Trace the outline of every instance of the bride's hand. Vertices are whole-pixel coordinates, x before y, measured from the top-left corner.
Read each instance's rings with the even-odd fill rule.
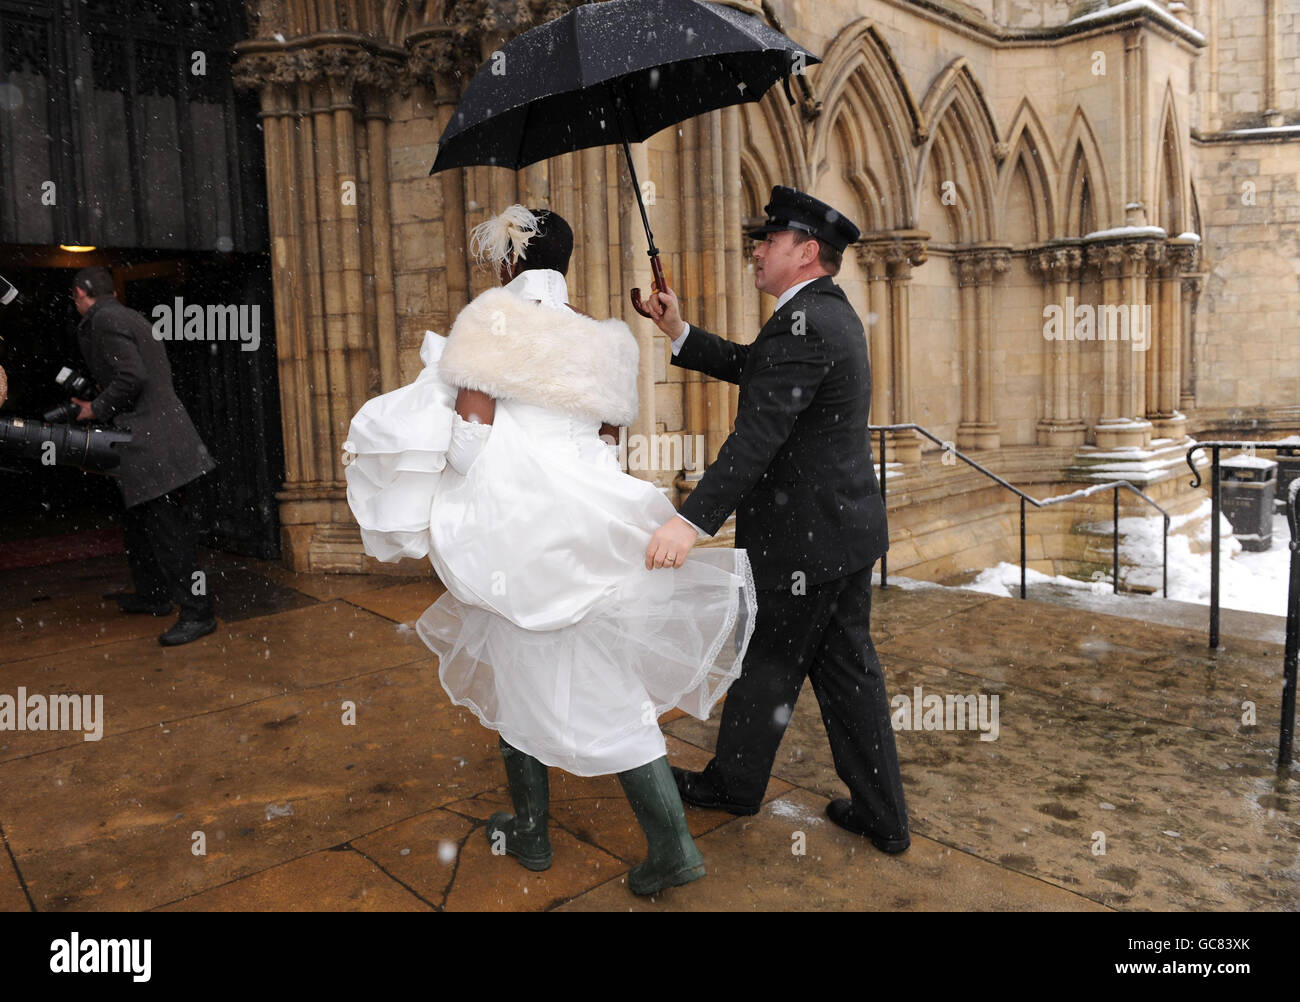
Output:
[[[680,517],[674,517],[656,531],[647,547],[645,557],[645,565],[647,569],[667,567],[681,567],[698,537],[696,529]]]

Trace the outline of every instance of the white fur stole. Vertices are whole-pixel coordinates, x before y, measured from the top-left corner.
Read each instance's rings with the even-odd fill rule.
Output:
[[[620,320],[595,321],[566,307],[554,308],[530,302],[501,287],[483,292],[463,309],[454,322],[439,364],[440,377],[453,386],[481,391],[495,398],[513,399],[621,426],[631,425],[637,416],[638,345],[628,325]]]

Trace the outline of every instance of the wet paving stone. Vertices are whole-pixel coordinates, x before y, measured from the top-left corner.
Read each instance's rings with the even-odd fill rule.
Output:
[[[810,687],[796,707],[760,814],[746,818],[687,808],[687,819],[710,868],[707,878],[646,901],[629,893],[625,876],[646,846],[616,777],[581,778],[550,770],[554,867],[539,875],[491,852],[484,824],[510,804],[495,734],[446,699],[433,658],[411,627],[440,589],[428,576],[299,575],[263,562],[213,558],[222,575],[257,574],[229,593],[248,614],[189,646],[164,650],[154,638],[171,620],[124,616],[98,595],[119,584],[120,558],[94,558],[68,576],[0,575],[18,589],[0,595],[0,693],[102,694],[104,731],[98,742],[71,731],[0,731],[0,910],[77,910],[137,909],[220,910],[968,909],[1295,910],[1300,907],[1300,841],[1295,780],[1278,778],[1274,767],[1281,647],[1236,636],[1210,653],[1202,631],[948,589],[891,590],[873,595],[873,628],[892,696],[997,696],[997,737],[983,742],[978,728],[929,730],[918,716],[897,733],[914,843],[902,856],[887,856],[824,818],[826,799],[843,795]],[[720,713],[707,722],[672,713],[663,722],[673,763],[698,770],[710,759]],[[1242,721],[1246,702],[1255,706],[1255,724]]]

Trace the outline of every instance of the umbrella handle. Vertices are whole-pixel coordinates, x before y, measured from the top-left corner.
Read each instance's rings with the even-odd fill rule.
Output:
[[[651,256],[652,280],[653,290],[659,292],[667,291],[669,287],[658,253]],[[630,299],[635,310],[643,317],[653,319],[652,315],[642,300],[640,287],[634,287],[630,292]]]

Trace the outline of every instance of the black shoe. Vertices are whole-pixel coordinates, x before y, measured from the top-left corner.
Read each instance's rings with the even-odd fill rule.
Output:
[[[162,646],[176,646],[189,643],[215,631],[218,623],[213,616],[205,620],[181,619],[158,638]]]
[[[693,807],[722,810],[741,816],[755,815],[759,810],[761,805],[750,805],[731,802],[720,796],[700,772],[692,772],[673,766],[671,770],[680,795],[683,802]]]
[[[166,599],[149,599],[134,593],[123,592],[105,596],[114,598],[120,610],[128,614],[146,614],[159,617],[169,615],[172,610],[172,603]]]
[[[904,852],[910,845],[910,835],[905,835],[901,838],[886,839],[872,831],[853,810],[852,800],[846,798],[838,798],[829,802],[826,809],[826,814],[831,821],[840,827],[859,835],[868,837],[874,846],[882,852],[894,854]]]

